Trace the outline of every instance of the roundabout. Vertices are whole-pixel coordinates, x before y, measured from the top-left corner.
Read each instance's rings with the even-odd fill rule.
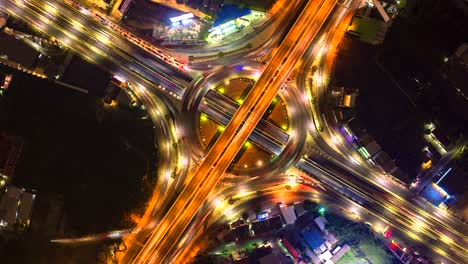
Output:
[[[274,99],[258,125],[230,166],[230,173],[236,175],[247,175],[251,176],[264,175],[273,175],[286,170],[300,157],[306,138],[306,133],[297,133],[297,131],[305,131],[307,115],[303,110],[301,97],[296,89],[282,89]],[[187,91],[182,102],[183,122],[186,126],[191,142],[198,142],[192,145],[192,155],[199,161],[216,141],[218,136],[223,132],[224,128],[254,84],[262,70],[263,65],[256,63],[250,63],[246,65],[235,65],[221,68],[208,76],[202,81]]]

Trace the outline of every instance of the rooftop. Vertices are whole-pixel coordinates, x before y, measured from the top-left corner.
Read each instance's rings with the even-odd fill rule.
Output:
[[[314,229],[306,229],[302,231],[302,234],[305,240],[310,247],[314,250],[318,249],[322,245],[324,244],[324,241],[320,233],[317,229],[313,228]]]

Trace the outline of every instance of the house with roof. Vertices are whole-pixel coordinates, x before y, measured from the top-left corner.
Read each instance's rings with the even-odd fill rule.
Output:
[[[322,252],[326,250],[326,247],[325,242],[322,236],[317,228],[313,227],[313,228],[309,227],[305,229],[304,229],[301,233],[306,243],[313,251],[318,252]]]
[[[328,222],[325,217],[321,216],[320,216],[316,218],[315,217],[314,221],[321,231],[325,231],[326,224],[328,223]]]
[[[330,263],[334,263],[330,261],[333,256],[331,252],[328,250],[326,250],[326,251],[319,255],[319,259],[323,262],[327,264]]]
[[[288,252],[291,256],[296,263],[299,259],[300,254],[299,253],[293,246],[286,238],[285,238],[281,240],[281,244],[286,248]]]
[[[258,259],[258,262],[261,264],[280,264],[282,263],[277,255],[276,256],[273,252],[269,254]]]
[[[349,245],[347,244],[342,245],[344,246],[339,246],[333,250],[332,255],[333,253],[333,257],[330,260],[334,263],[336,262],[345,254],[351,249]]]

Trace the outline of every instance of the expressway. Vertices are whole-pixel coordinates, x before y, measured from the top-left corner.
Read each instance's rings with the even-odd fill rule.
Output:
[[[373,177],[376,171],[362,164],[350,164],[363,170],[355,171],[349,165],[342,162],[355,153],[353,150],[342,153],[333,159],[333,163],[329,160],[330,156],[326,155],[327,159],[323,159],[323,155],[317,155],[317,150],[310,149],[306,152],[305,159],[299,162],[298,166],[347,196],[367,206],[373,211],[387,216],[392,223],[406,232],[409,238],[417,240],[420,245],[424,242],[434,247],[434,251],[442,255],[451,255],[450,260],[464,260],[464,245],[467,237],[463,234],[465,227],[461,222],[453,219],[448,223],[444,222],[445,218],[438,215],[437,209],[431,208],[425,210],[434,211],[435,217],[421,210],[421,201],[416,197],[412,197],[407,190],[395,187],[380,173],[374,181]],[[237,108],[235,102],[226,98],[214,91],[207,91],[205,98],[206,104],[200,104],[200,111],[204,112],[221,124],[226,125]],[[255,141],[274,154],[283,149],[289,136],[279,128],[270,124],[263,119],[250,136],[251,140]],[[410,229],[414,225],[421,225],[421,215],[426,223],[425,228],[421,229],[416,234]],[[333,153],[328,145],[334,144],[318,142],[321,147],[328,153]],[[389,212],[388,208],[399,208],[404,214],[397,212]],[[317,172],[317,167],[327,172]],[[436,228],[440,226],[447,231]],[[272,136],[276,140],[270,140]],[[307,56],[314,57],[312,54]],[[415,207],[413,202],[417,203]],[[448,241],[448,244],[443,241]]]
[[[101,33],[102,28],[93,22],[83,22],[81,16],[73,21],[67,21],[72,17],[76,17],[76,12],[71,11],[67,11],[67,6],[61,6],[60,2],[50,2],[60,11],[54,16],[49,15],[54,12],[51,8],[44,8],[44,2],[35,2],[36,7],[32,7],[26,16],[30,16],[38,26],[43,28],[48,33],[55,36],[63,36],[68,41],[68,45],[72,47],[85,56],[98,63],[104,63],[108,69],[114,72],[122,72],[130,80],[138,79],[138,83],[144,83],[150,86],[153,81],[161,83],[159,75],[166,75],[167,73],[159,73],[152,70],[153,66],[149,65],[150,71],[143,67],[138,70],[131,69],[130,71],[113,66],[107,61],[113,61],[104,57],[115,56],[122,56],[127,59],[127,64],[134,68],[133,60],[141,60],[141,57],[136,58],[132,58],[127,54],[140,54],[134,51],[135,47],[131,45],[129,50],[122,44],[126,42],[125,38],[118,37],[121,35],[115,34],[111,31],[101,35],[92,34],[85,31],[94,30]],[[137,93],[147,107],[150,106],[149,111],[153,120],[160,119],[161,113],[167,112],[167,110],[156,110],[161,108],[163,104],[156,102],[152,102],[154,95],[137,87]],[[172,80],[167,80],[167,86],[172,88],[171,92],[179,94],[184,94],[180,88],[188,83],[188,80],[182,80],[186,77],[180,79],[176,77],[177,81]],[[111,42],[123,50],[120,54],[114,55],[107,51],[115,49],[115,47],[106,45]],[[51,25],[45,28],[44,23],[53,21],[60,25],[58,28]],[[324,165],[320,164],[321,167],[326,167],[329,171],[337,170],[334,165]],[[362,173],[367,173],[367,170],[361,170],[355,177],[359,178]],[[336,160],[342,160],[342,156],[334,156]],[[144,75],[146,80],[142,81],[140,75]],[[461,241],[465,241],[466,237],[461,235]],[[322,148],[328,143],[319,143]],[[218,99],[212,99],[213,102],[219,103]],[[354,169],[358,164],[350,164]],[[166,124],[160,126],[169,127],[171,126]],[[165,144],[161,142],[157,145],[162,146]],[[76,39],[80,39],[80,43],[76,43]],[[24,16],[20,11],[17,15]],[[67,29],[71,24],[74,28]],[[86,43],[95,43],[95,45],[84,44]],[[50,14],[44,14],[45,9]],[[345,154],[348,155],[350,152],[346,150]],[[171,131],[165,131],[166,134],[171,133]],[[62,35],[60,32],[69,32]],[[79,26],[79,24],[87,26],[85,27]],[[76,32],[81,34],[70,34]],[[58,14],[65,14],[59,17]],[[99,58],[95,54],[100,54]],[[341,162],[341,166],[346,165]],[[80,21],[78,24],[74,21]],[[144,74],[139,73],[144,72]]]
[[[4,1],[0,7],[32,24],[48,34],[55,37],[68,45],[76,52],[90,61],[101,66],[105,69],[131,82],[130,88],[144,105],[154,125],[155,143],[158,152],[157,181],[152,197],[148,204],[148,209],[138,223],[137,230],[143,229],[155,218],[153,211],[167,203],[166,194],[181,184],[179,179],[183,177],[183,170],[180,156],[188,156],[185,149],[178,144],[175,125],[171,117],[174,111],[167,99],[160,91],[152,88],[158,84],[166,84],[174,89],[186,84],[188,80],[186,75],[174,73],[172,79],[159,79],[157,72],[153,70],[148,70],[149,77],[140,75],[135,69],[141,67],[142,71],[146,71],[144,66],[134,58],[125,54],[125,52],[132,53],[135,48],[115,33],[103,31],[102,26],[74,11],[67,6],[59,2],[51,5],[45,2]],[[171,179],[171,174],[175,172],[180,173],[180,177],[175,181]],[[144,232],[140,232],[137,236],[144,236]],[[177,84],[178,80],[182,83]]]
[[[409,230],[406,234],[408,240],[416,240],[420,245],[426,243],[433,246],[431,255],[439,255],[456,263],[466,262],[466,226],[462,222],[432,206],[418,197],[414,197],[409,191],[393,181],[374,168],[362,161],[359,157],[354,158],[357,151],[340,136],[340,126],[336,122],[331,104],[327,102],[327,81],[330,77],[337,48],[347,26],[346,20],[352,19],[348,17],[343,19],[335,33],[328,36],[322,48],[323,53],[315,78],[316,87],[313,94],[318,103],[312,105],[312,111],[325,114],[313,116],[320,118],[320,122],[326,130],[321,133],[315,133],[313,144],[315,148],[319,148],[320,152],[327,153],[328,162],[318,160],[323,160],[323,156],[316,159],[322,169],[331,170],[331,174],[344,175],[343,179],[347,179],[353,185],[358,186],[360,191],[374,190],[376,186],[380,191],[375,191],[381,195],[372,195],[371,198],[375,201],[382,202],[386,208],[395,209],[405,213],[400,219],[407,222],[402,224],[402,229]],[[306,91],[307,81],[307,72],[311,67],[316,56],[309,56],[309,60],[305,60],[303,71],[299,76],[297,83],[301,90]],[[425,230],[415,229],[413,227],[422,225],[420,221],[424,222]],[[349,183],[342,185],[349,187]],[[401,220],[395,219],[397,223]],[[326,120],[321,118],[326,116]],[[309,152],[309,157],[313,154]],[[348,173],[351,177],[346,176]]]
[[[178,197],[171,208],[159,224],[135,260],[134,263],[163,263],[166,258],[201,206],[210,192],[222,176],[241,147],[258,122],[292,69],[332,10],[337,1],[311,1],[306,6],[281,45],[276,54],[256,83],[213,147],[209,151],[204,160],[194,173],[191,180]]]
[[[107,70],[124,79],[129,80],[132,84],[131,89],[143,103],[157,128],[155,132],[159,154],[158,181],[154,194],[148,205],[148,209],[136,229],[140,229],[153,221],[164,210],[158,210],[156,216],[153,209],[164,207],[171,200],[166,198],[169,191],[177,189],[171,181],[171,175],[182,168],[187,166],[179,156],[182,151],[179,147],[173,122],[164,119],[175,110],[165,107],[171,105],[160,92],[167,94],[181,100],[185,87],[189,86],[191,78],[160,61],[155,57],[147,54],[138,47],[133,46],[125,37],[103,26],[98,22],[79,12],[64,3],[52,0],[48,2],[38,1],[7,1],[3,7],[10,13],[23,19],[42,31],[58,39],[65,45],[69,47],[88,60],[102,66]],[[145,234],[140,234],[130,240],[141,241]],[[182,173],[177,179],[180,183],[184,177]],[[170,146],[177,146],[176,150]]]
[[[341,135],[342,127],[337,123],[330,103],[333,99],[326,90],[327,82],[330,78],[339,43],[346,30],[348,17],[343,20],[335,34],[329,36],[327,42],[323,47],[323,54],[319,63],[319,67],[314,77],[316,85],[316,111],[324,114],[318,115],[320,122],[326,130],[314,139],[315,147],[328,154],[328,158],[333,162],[335,168],[342,171],[344,169],[353,176],[355,184],[359,185],[364,181],[385,190],[392,199],[399,201],[395,206],[405,213],[410,220],[406,225],[406,229],[420,225],[421,218],[428,226],[430,239],[441,246],[432,252],[456,262],[466,262],[467,227],[461,221],[448,213],[434,207],[419,197],[415,197],[408,189],[401,187],[401,184],[390,177],[384,175],[359,157],[355,158],[356,152],[352,145],[346,142]],[[306,82],[304,74],[301,80],[298,80],[298,86],[303,87]],[[373,198],[388,203],[387,199],[381,198],[386,196],[378,196]],[[411,231],[407,235],[410,240],[417,240]],[[305,63],[305,69],[310,68],[311,64]]]
[[[405,203],[414,199],[408,195],[405,200],[394,198],[392,193],[369,181],[364,180],[358,175],[354,174],[340,165],[340,162],[329,160],[318,154],[316,150],[306,149],[305,158],[297,163],[298,168],[315,177],[338,192],[362,205],[372,212],[386,217],[388,222],[392,223],[398,229],[404,230],[405,234],[413,234],[411,228],[415,222],[421,221],[415,213],[419,211],[418,207]],[[451,228],[442,223],[428,219],[424,227],[419,229],[418,240],[424,241],[426,246],[431,246],[435,248],[444,248],[445,252],[450,252],[451,248],[437,240],[438,237],[443,237],[443,233],[437,230],[436,227],[443,225],[450,233],[444,233],[460,244],[452,243],[454,251],[452,259],[458,259],[459,255],[458,250],[463,249],[463,235],[455,231],[450,231]],[[257,127],[250,136],[251,140],[262,146],[267,150],[273,153],[278,150],[282,151],[288,142],[289,135],[281,129],[265,120],[261,120]],[[200,104],[200,111],[207,113],[210,117],[221,124],[227,124],[236,110],[235,103],[214,91],[209,91],[205,97],[207,104]],[[396,210],[389,210],[389,208],[399,208]],[[275,140],[271,139],[273,136]]]
[[[70,47],[80,55],[94,63],[99,64],[117,75],[123,72],[132,72],[149,83],[163,86],[169,94],[183,94],[184,89],[191,83],[192,77],[168,64],[162,59],[145,51],[141,47],[133,45],[124,35],[118,34],[116,30],[104,26],[90,17],[77,11],[67,4],[60,1],[34,1],[12,0],[5,3],[5,7],[11,14],[19,17],[44,32],[56,38],[66,46]]]
[[[464,232],[465,227],[461,222],[454,219],[447,223],[440,217],[435,217],[421,210],[421,202],[418,197],[414,197],[405,189],[397,189],[380,174],[376,182],[373,178],[374,169],[359,164],[359,168],[364,168],[364,171],[355,171],[342,162],[349,155],[353,155],[354,151],[345,152],[344,156],[338,156],[331,161],[331,157],[327,155],[318,155],[319,150],[308,148],[302,161],[298,162],[297,166],[346,196],[365,206],[373,212],[386,216],[391,223],[396,227],[404,230],[406,235],[412,240],[418,240],[419,245],[433,246],[434,251],[446,256],[453,261],[458,262],[465,260],[464,256],[466,239]],[[284,148],[289,136],[282,130],[266,121],[262,120],[250,136],[251,140],[262,146],[272,153]],[[226,124],[236,110],[235,103],[226,98],[214,91],[209,91],[205,97],[207,104],[201,104],[199,109],[221,124]],[[414,224],[421,226],[421,221],[425,221],[424,228],[420,228],[417,232],[422,234],[415,234],[411,228]],[[333,153],[326,143],[319,142],[319,146],[326,150],[326,153]],[[437,209],[427,208],[428,213],[432,211],[437,215]],[[274,140],[270,140],[273,134]],[[437,227],[443,227],[444,231]],[[412,202],[417,203],[416,207]],[[364,174],[367,170],[368,174]],[[448,244],[443,241],[448,241]]]

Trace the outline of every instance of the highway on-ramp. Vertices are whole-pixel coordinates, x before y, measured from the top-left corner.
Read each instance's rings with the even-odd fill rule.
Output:
[[[161,263],[165,261],[167,256],[204,202],[210,192],[222,176],[239,150],[262,117],[267,108],[294,66],[309,45],[335,5],[337,1],[318,0],[308,2],[273,58],[250,92],[217,141],[208,153],[204,160],[194,173],[191,180],[181,193],[171,208],[159,224],[133,263]]]

